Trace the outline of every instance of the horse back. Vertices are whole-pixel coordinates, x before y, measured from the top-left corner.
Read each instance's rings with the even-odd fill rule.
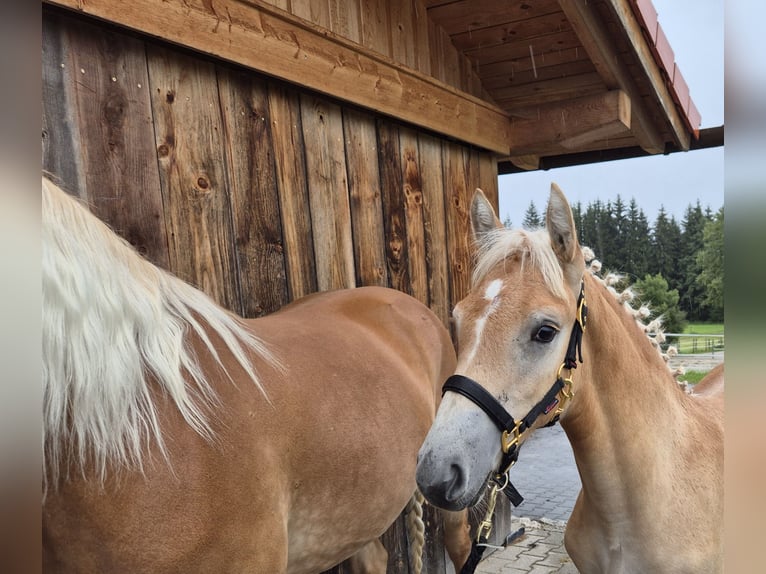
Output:
[[[711,396],[722,395],[724,391],[724,365],[722,362],[712,370],[698,383],[694,387],[693,394],[698,395]]]

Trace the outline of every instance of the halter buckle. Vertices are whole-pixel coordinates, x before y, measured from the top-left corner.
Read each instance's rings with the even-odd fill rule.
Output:
[[[578,299],[578,302],[576,315],[576,319],[579,324],[582,331],[584,332],[586,328],[588,310],[584,291],[584,281],[582,281],[580,295]]]
[[[510,431],[504,430],[502,434],[501,441],[502,450],[504,454],[507,454],[512,447],[519,445],[521,433],[519,429],[520,429],[521,422],[515,424],[514,428]]]

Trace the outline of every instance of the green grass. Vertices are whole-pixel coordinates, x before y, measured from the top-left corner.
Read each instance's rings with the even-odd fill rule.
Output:
[[[697,383],[708,374],[709,371],[689,371],[684,374],[678,377],[680,381],[684,381],[690,384],[695,384]]]
[[[689,323],[683,333],[696,334],[724,334],[724,323]]]

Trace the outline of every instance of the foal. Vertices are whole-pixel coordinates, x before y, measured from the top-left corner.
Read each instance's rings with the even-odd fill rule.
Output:
[[[456,373],[482,387],[511,424],[506,430],[477,406],[481,402],[465,397],[460,383],[445,386],[447,391],[420,454],[416,480],[427,499],[439,506],[455,510],[476,504],[490,478],[507,468],[507,460],[536,428],[551,421],[557,413],[571,444],[583,485],[566,528],[565,545],[577,568],[584,573],[713,573],[722,571],[723,491],[723,366],[714,370],[688,394],[674,380],[663,359],[633,318],[599,279],[587,272],[570,208],[562,193],[554,184],[550,193],[545,229],[531,232],[504,229],[483,194],[478,189],[471,206],[471,224],[480,249],[471,292],[453,311],[458,330],[459,352]],[[540,404],[542,397],[555,394],[555,399]]]

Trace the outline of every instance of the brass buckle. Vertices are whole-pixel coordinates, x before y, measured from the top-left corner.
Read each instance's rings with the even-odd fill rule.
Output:
[[[585,332],[586,326],[586,322],[583,317],[583,311],[587,306],[586,301],[584,295],[581,298],[578,306],[576,319],[579,324],[582,331]]]
[[[563,398],[560,401],[555,414],[558,415],[562,414],[565,406],[574,396],[573,383],[570,370],[570,377],[564,378],[561,375],[562,371],[566,368],[566,363],[562,363],[557,373],[557,378],[563,380],[564,386],[560,392]]]
[[[504,454],[508,453],[511,447],[519,444],[521,434],[519,430],[521,424],[519,421],[510,432],[508,430],[504,430],[502,434],[501,441],[502,450]]]

